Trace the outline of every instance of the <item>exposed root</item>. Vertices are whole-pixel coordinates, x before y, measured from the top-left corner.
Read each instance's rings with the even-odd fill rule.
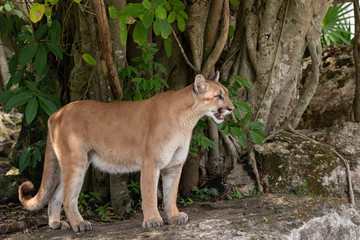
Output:
[[[264,190],[260,180],[259,170],[258,172],[257,165],[255,155],[253,148],[254,147],[251,147],[248,153],[249,159],[249,164],[252,168],[253,172],[255,175],[258,187],[259,192],[263,192]]]

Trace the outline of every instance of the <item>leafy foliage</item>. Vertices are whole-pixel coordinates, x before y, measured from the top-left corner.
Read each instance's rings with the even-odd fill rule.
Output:
[[[235,188],[235,193],[226,195],[227,199],[230,200],[236,198],[240,199],[244,197],[243,196],[239,189],[236,187]]]
[[[349,13],[353,11],[353,9],[349,8],[351,6],[351,2],[347,4],[343,3],[342,4],[338,4],[329,8],[323,20],[322,25],[322,33],[321,40],[323,47],[331,44],[336,43],[351,45],[350,17]]]
[[[145,44],[148,34],[148,30],[151,26],[156,36],[160,36],[165,40],[164,43],[167,55],[171,56],[171,41],[168,40],[171,33],[171,28],[170,24],[176,21],[178,29],[182,32],[185,30],[185,21],[189,18],[185,10],[185,6],[183,2],[179,0],[143,0],[142,3],[131,3],[127,5],[118,12],[113,6],[109,6],[109,14],[112,19],[118,19],[120,28],[120,34],[121,42],[125,47],[127,39],[128,31],[127,25],[135,24],[133,35],[133,40],[140,45]]]
[[[5,90],[0,93],[0,104],[5,103],[5,111],[10,112],[13,108],[17,108],[24,116],[27,123],[31,124],[37,116],[45,123],[48,117],[56,111],[61,105],[58,97],[55,93],[55,85],[53,81],[52,76],[49,72],[50,67],[48,63],[48,58],[51,54],[62,60],[62,51],[58,45],[61,33],[61,23],[56,19],[46,24],[39,25],[35,31],[31,30],[30,24],[22,20],[20,11],[13,9],[11,3],[7,2],[4,8],[0,9],[0,21],[6,24],[0,24],[0,34],[10,36],[13,40],[15,53],[9,63],[9,71],[11,76]],[[21,172],[27,167],[35,168],[37,163],[41,162],[42,156],[44,153],[45,141],[40,141],[22,152],[19,163],[19,171]],[[34,9],[30,13],[30,17],[37,20],[47,8],[34,4]]]
[[[218,125],[225,135],[231,133],[238,138],[242,147],[246,148],[248,143],[248,135],[250,135],[251,140],[256,144],[262,145],[264,140],[266,139],[266,135],[263,130],[264,126],[261,122],[251,122],[251,107],[245,102],[237,102],[237,91],[243,87],[250,88],[253,86],[246,79],[236,75],[234,80],[232,84],[223,83],[228,89],[230,98],[234,103],[235,108],[234,113],[236,120],[225,121]]]
[[[124,87],[124,100],[141,100],[144,98],[149,98],[153,96],[158,92],[164,87],[168,87],[166,82],[158,73],[166,74],[166,71],[162,64],[153,61],[155,53],[158,51],[155,43],[147,43],[147,42],[137,47],[142,50],[142,56],[133,58],[132,61],[138,64],[134,67],[129,65],[123,68],[119,74],[119,78],[127,84]]]

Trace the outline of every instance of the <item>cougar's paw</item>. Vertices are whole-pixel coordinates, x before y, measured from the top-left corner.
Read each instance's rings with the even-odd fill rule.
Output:
[[[146,228],[156,228],[160,227],[164,225],[164,223],[161,217],[159,218],[151,218],[147,220],[144,220],[142,224],[143,227]]]
[[[171,217],[165,217],[165,221],[169,224],[175,224],[180,225],[186,223],[189,219],[189,218],[186,213],[182,212],[181,211],[178,215]]]
[[[57,230],[55,229],[67,230],[71,229],[70,225],[65,221],[56,221],[49,223],[49,225],[52,229]]]
[[[75,232],[79,232],[88,231],[92,230],[92,224],[90,222],[86,221],[84,221],[80,222],[81,223],[75,225],[74,227],[73,225],[73,231]]]

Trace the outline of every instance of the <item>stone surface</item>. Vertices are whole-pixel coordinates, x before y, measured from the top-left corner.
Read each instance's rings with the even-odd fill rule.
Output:
[[[226,240],[263,239],[282,239],[286,240],[309,239],[324,240],[332,239],[351,240],[360,238],[360,214],[355,208],[338,198],[329,198],[301,196],[292,194],[263,194],[261,195],[227,201],[222,201],[211,203],[196,203],[182,210],[188,213],[190,220],[187,224],[179,226],[175,225],[167,225],[157,229],[149,230],[141,228],[142,215],[138,214],[135,218],[121,222],[107,223],[93,223],[93,231],[76,234],[71,231],[50,230],[47,226],[36,230],[30,230],[25,233],[20,233],[4,236],[5,239],[13,240],[28,239],[172,239],[222,239]]]
[[[323,49],[322,67],[320,73],[319,84],[317,90],[302,118],[299,129],[311,129],[328,127],[351,120],[351,115],[355,86],[354,76],[355,72],[354,67],[352,46],[334,44]],[[305,89],[310,78],[311,70],[311,60],[303,62],[303,75],[302,90]]]

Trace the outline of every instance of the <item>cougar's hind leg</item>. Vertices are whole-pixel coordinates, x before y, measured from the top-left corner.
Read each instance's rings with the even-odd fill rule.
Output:
[[[62,168],[63,198],[63,204],[66,215],[74,232],[88,231],[92,229],[92,226],[90,222],[84,220],[80,214],[78,208],[78,198],[84,179],[85,174],[88,166],[87,154],[79,151],[75,151],[75,153],[69,153],[64,156],[60,156],[60,162],[62,162],[62,166],[67,166]]]
[[[61,221],[61,215],[60,217],[61,212],[61,208],[63,200],[63,186],[61,181],[60,180],[59,184],[55,190],[53,194],[53,195],[49,201],[48,206],[49,226],[53,229],[69,230],[70,229],[70,225],[65,221]]]

